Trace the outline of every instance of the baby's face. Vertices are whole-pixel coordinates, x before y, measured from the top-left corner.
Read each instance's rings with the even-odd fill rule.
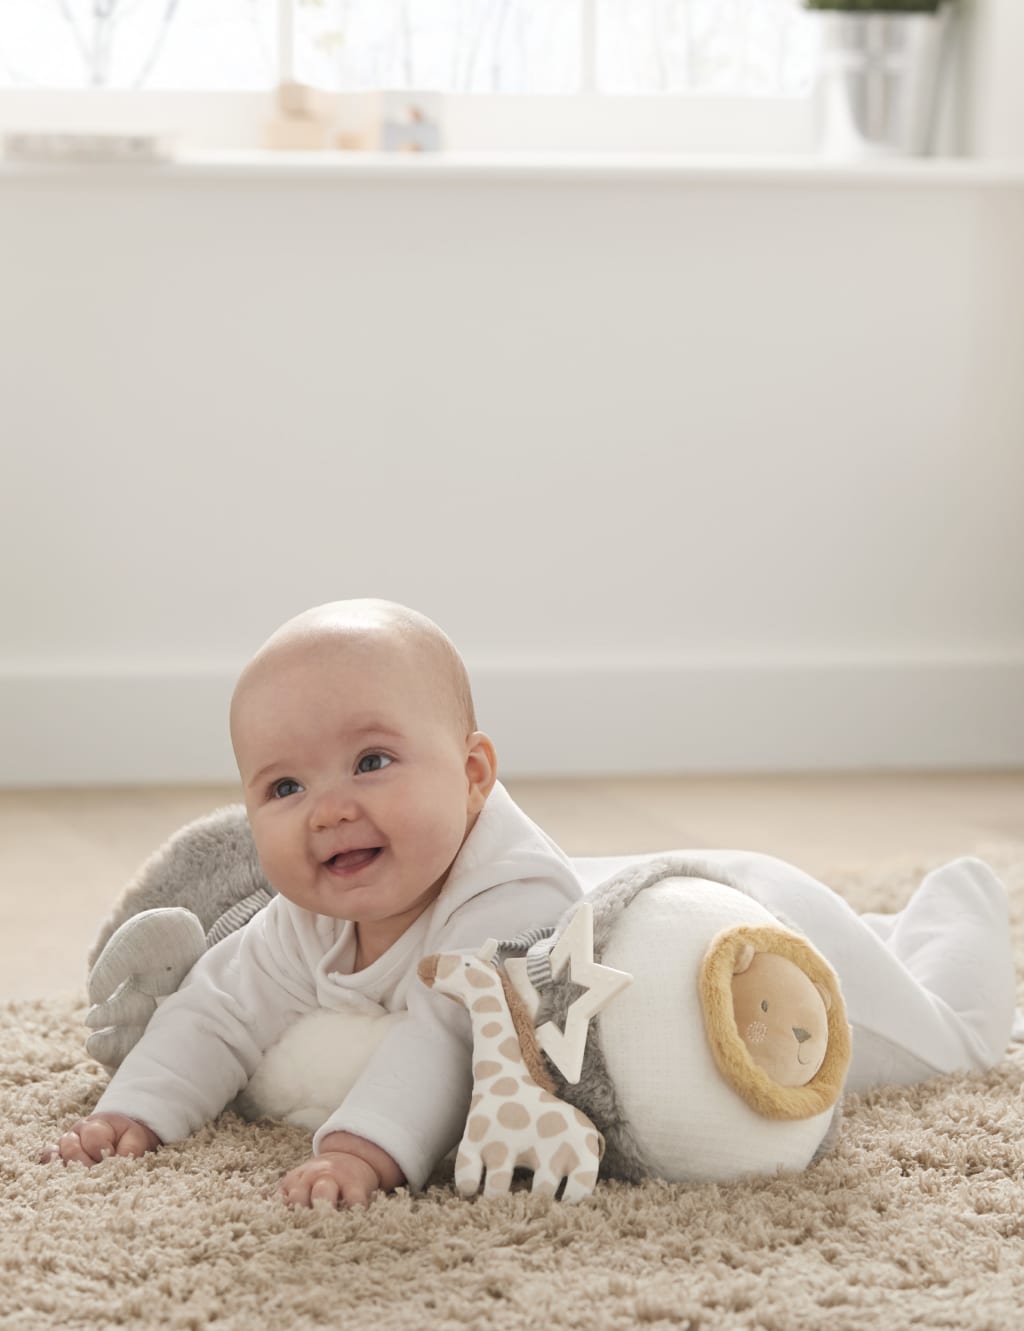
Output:
[[[438,677],[404,653],[360,642],[353,646],[295,650],[264,667],[239,690],[233,713],[233,737],[251,825],[262,865],[272,885],[292,902],[312,912],[375,926],[387,946],[435,899],[487,793],[473,785],[469,737],[460,734]]]

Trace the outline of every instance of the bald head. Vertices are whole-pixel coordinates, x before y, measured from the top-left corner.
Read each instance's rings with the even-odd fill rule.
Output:
[[[326,664],[336,656],[374,668],[374,662],[385,658],[405,664],[428,684],[430,697],[449,717],[462,738],[477,729],[471,689],[465,665],[453,643],[433,621],[418,612],[393,602],[369,598],[338,601],[311,608],[283,624],[260,648],[241,673],[232,698],[230,718],[232,738],[235,742],[240,713],[249,694],[278,669],[300,660],[318,660]]]

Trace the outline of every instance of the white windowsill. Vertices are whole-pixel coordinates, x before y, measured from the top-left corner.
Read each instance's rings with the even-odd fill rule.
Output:
[[[0,180],[82,176],[97,184],[104,179],[134,179],[196,181],[215,179],[328,181],[537,182],[593,183],[658,182],[941,186],[962,185],[977,187],[1024,185],[1024,159],[980,160],[961,158],[882,159],[862,162],[839,162],[808,155],[750,157],[670,154],[441,153],[421,156],[376,153],[245,151],[205,151],[182,154],[167,163],[126,165],[102,163],[0,161]]]

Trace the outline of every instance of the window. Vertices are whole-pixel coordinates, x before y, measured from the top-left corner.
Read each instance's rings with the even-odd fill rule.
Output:
[[[296,71],[301,80],[340,91],[363,90],[376,87],[437,89],[452,93],[571,94],[579,85],[582,5],[576,0],[321,0],[298,0],[295,7]]]
[[[243,109],[222,115],[224,146],[259,146],[267,93],[281,81],[298,80],[340,95],[376,88],[438,89],[452,99],[473,99],[451,116],[452,124],[471,127],[449,136],[448,147],[800,150],[818,53],[818,26],[797,0],[3,0],[0,4],[0,128],[12,126],[18,93],[35,112],[57,104],[56,93],[78,95],[68,128],[89,123],[99,105],[98,92],[133,92],[142,100],[105,101],[103,128],[120,115],[125,129],[149,122],[159,94],[173,95],[178,121],[218,120],[206,104],[183,94],[232,95]],[[239,99],[259,93],[263,99],[249,111]],[[239,128],[250,117],[249,142]]]
[[[276,83],[278,53],[276,0],[2,0],[0,7],[0,83],[17,88],[174,89],[178,90],[267,88]]]
[[[67,88],[262,89],[276,82],[282,35],[294,43],[294,71],[299,80],[340,91],[379,87],[436,89],[458,93],[570,94],[579,88],[587,8],[595,17],[597,89],[605,93],[646,94],[690,92],[793,95],[808,91],[816,55],[815,28],[794,0],[465,0],[129,0],[4,0],[0,17],[0,77],[6,86]]]
[[[695,93],[761,95],[801,95],[809,93],[817,60],[817,23],[790,0],[600,0],[598,11],[597,82],[601,92],[623,94]]]

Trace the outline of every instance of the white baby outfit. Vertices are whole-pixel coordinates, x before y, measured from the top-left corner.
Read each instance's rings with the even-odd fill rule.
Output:
[[[353,923],[311,913],[278,896],[245,926],[206,952],[173,995],[160,1004],[140,1041],[126,1057],[97,1105],[97,1112],[120,1112],[147,1124],[165,1142],[181,1140],[218,1114],[250,1080],[266,1052],[300,1016],[321,1009],[377,1014],[406,1011],[406,1016],[389,1027],[351,1091],[314,1136],[314,1152],[325,1134],[344,1129],[376,1143],[397,1161],[411,1185],[418,1188],[463,1132],[471,1089],[470,1028],[466,1009],[419,983],[415,970],[420,959],[432,953],[475,948],[489,937],[508,938],[532,926],[553,924],[582,893],[569,860],[497,783],[458,855],[438,900],[372,965],[353,974],[357,935]]]

